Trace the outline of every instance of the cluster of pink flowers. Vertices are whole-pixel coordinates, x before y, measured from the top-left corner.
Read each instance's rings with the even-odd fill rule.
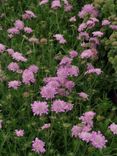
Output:
[[[96,114],[93,112],[92,111],[84,113],[79,119],[83,122],[82,123],[74,126],[73,127],[71,131],[72,131],[72,137],[78,138],[86,142],[87,143],[91,143],[91,145],[92,145],[96,148],[101,149],[105,147],[106,147],[106,143],[107,141],[100,131],[97,132],[93,131],[92,132],[93,124],[93,119]]]
[[[62,34],[55,34],[54,37],[60,44],[64,44],[68,42],[64,39],[64,38]]]
[[[58,113],[63,112],[67,112],[71,110],[72,110],[73,106],[71,103],[64,102],[63,100],[57,100],[53,101],[53,103],[51,109],[52,111]]]

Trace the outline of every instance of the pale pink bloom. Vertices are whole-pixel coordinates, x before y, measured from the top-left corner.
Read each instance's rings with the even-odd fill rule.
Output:
[[[94,130],[91,134],[91,139],[90,140],[92,145],[96,148],[101,149],[106,147],[106,142],[108,141],[104,138],[106,137],[102,135],[100,131],[96,132]]]
[[[79,138],[84,141],[88,143],[89,142],[90,142],[92,136],[91,133],[87,132],[83,131],[85,132],[81,132],[79,135]]]
[[[67,12],[71,11],[73,8],[73,6],[66,0],[64,0],[64,10]]]
[[[83,23],[79,25],[78,30],[80,32],[84,31],[87,27],[87,24],[85,23]]]
[[[84,6],[81,11],[80,11],[78,15],[80,18],[84,18],[84,16],[89,15],[91,15],[93,17],[97,17],[98,13],[95,7],[91,4],[88,4],[84,5]]]
[[[96,18],[94,17],[92,17],[89,19],[96,23],[100,21]]]
[[[18,28],[14,27],[13,28],[9,28],[7,31],[9,34],[14,35],[21,33],[20,32]]]
[[[57,93],[56,88],[53,87],[49,85],[47,85],[41,88],[41,92],[40,93],[42,97],[48,99],[46,100],[50,99],[53,99]]]
[[[61,7],[61,5],[60,0],[53,0],[51,4],[51,8],[53,9],[57,9]]]
[[[85,40],[83,39],[88,40],[89,40],[89,33],[85,32],[80,32],[78,38],[76,39],[83,40],[81,39]]]
[[[67,42],[64,38],[63,35],[59,34],[55,34],[53,37],[61,44],[65,44]]]
[[[106,19],[102,21],[102,26],[105,26],[110,25],[111,22],[108,20]]]
[[[64,83],[64,87],[70,91],[72,91],[73,87],[74,89],[75,83],[72,81],[66,80],[65,85]]]
[[[92,33],[94,37],[101,37],[105,34],[104,33],[100,31],[96,31]]]
[[[51,124],[49,122],[48,124],[44,124],[41,128],[42,130],[50,128]]]
[[[77,94],[85,101],[88,100],[88,94],[85,93],[85,92],[81,92]]]
[[[94,44],[99,45],[99,39],[95,37],[92,37],[88,40],[91,42],[96,43]]]
[[[36,18],[36,16],[32,11],[28,10],[26,10],[24,14],[22,16],[23,19],[27,19]]]
[[[42,116],[44,114],[48,114],[48,106],[47,102],[34,101],[33,105],[32,103],[31,105],[33,114],[36,115]]]
[[[59,65],[70,65],[72,63],[72,59],[66,56],[64,56],[60,62]]]
[[[71,133],[72,131],[72,137],[76,137],[75,138],[79,137],[79,135],[82,131],[82,127],[78,125],[74,125],[72,128]]]
[[[92,50],[91,49],[87,49],[83,51],[80,56],[82,59],[87,58],[93,58],[94,56],[94,54]]]
[[[110,28],[113,30],[117,30],[117,25],[113,25],[115,24],[111,25],[110,24]]]
[[[46,149],[45,148],[45,143],[41,140],[37,138],[34,138],[36,139],[32,141],[32,151],[34,151],[39,154],[41,154],[45,153]]]
[[[14,52],[14,50],[12,49],[7,49],[6,52],[7,50],[8,54],[12,56],[12,55]]]
[[[27,69],[26,68],[23,72],[22,76],[22,80],[24,84],[28,85],[32,83],[35,83],[36,80],[35,79],[34,74],[31,70]]]
[[[115,135],[117,135],[117,124],[113,123],[109,126],[110,131]]]
[[[37,73],[39,69],[36,65],[31,65],[27,68],[34,73]]]
[[[13,34],[8,34],[8,36],[11,40],[14,36]]]
[[[76,16],[74,16],[70,18],[69,21],[72,22],[76,22]]]
[[[21,129],[17,130],[16,128],[15,133],[17,137],[23,137],[24,135],[24,130]]]
[[[93,28],[95,26],[95,22],[91,20],[89,20],[85,23],[87,24],[87,28]]]
[[[43,5],[48,3],[50,1],[48,0],[41,0],[41,3],[40,1],[39,5]]]
[[[29,34],[33,32],[33,30],[29,27],[24,27],[24,32],[25,32]]]
[[[8,68],[7,66],[8,70],[15,72],[19,71],[19,65],[17,63],[13,62],[11,62],[8,66]]]
[[[14,52],[12,55],[12,58],[17,61],[20,62],[18,61],[24,62],[28,61],[27,60],[22,54],[18,52]]]
[[[14,81],[9,81],[8,83],[8,87],[11,88],[16,89],[16,91],[21,84],[21,82],[17,80],[12,80]]]
[[[0,130],[2,127],[3,120],[0,120]]]
[[[58,113],[63,112],[67,112],[71,110],[72,110],[73,106],[71,103],[64,102],[63,100],[55,100],[52,105],[51,107],[51,111]]]
[[[90,74],[94,73],[98,75],[100,75],[102,72],[100,68],[93,68],[88,70],[84,73],[86,74]]]
[[[78,56],[78,52],[74,50],[73,50],[69,52],[70,57],[73,58],[77,57]]]
[[[24,27],[24,25],[23,21],[19,20],[16,20],[14,24],[15,26],[15,28],[19,29],[17,30],[22,30]]]
[[[3,53],[5,50],[5,45],[4,45],[0,43],[0,53]]]

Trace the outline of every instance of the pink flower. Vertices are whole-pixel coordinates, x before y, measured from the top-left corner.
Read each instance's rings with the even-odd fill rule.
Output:
[[[84,93],[85,92],[81,92],[77,94],[85,101],[88,100],[88,94]]]
[[[77,57],[78,56],[78,52],[74,50],[73,50],[69,52],[70,57],[73,58]]]
[[[6,52],[7,50],[8,54],[12,56],[14,52],[14,50],[12,49],[7,49]]]
[[[60,0],[53,0],[51,4],[51,8],[53,9],[57,9],[61,7]]]
[[[117,30],[117,25],[110,25],[110,28],[113,30]]]
[[[102,72],[100,68],[93,68],[88,70],[84,73],[86,74],[90,74],[94,73],[98,75],[100,75]]]
[[[23,19],[27,19],[36,18],[36,16],[32,11],[28,10],[26,10],[24,14],[22,16]]]
[[[24,32],[25,32],[29,34],[33,32],[33,30],[29,27],[24,27]]]
[[[114,135],[117,135],[117,124],[113,123],[109,126],[109,128]]]
[[[102,26],[105,26],[110,25],[111,22],[108,20],[106,19],[102,21]]]
[[[51,124],[49,122],[48,124],[44,124],[41,128],[42,130],[50,128]]]
[[[28,85],[32,83],[35,83],[36,80],[35,79],[34,74],[31,70],[27,69],[26,68],[23,72],[22,77],[23,80],[22,80],[24,84]]]
[[[89,40],[89,34],[86,32],[80,32],[78,38],[77,39],[82,40],[86,39],[84,40]]]
[[[74,88],[75,84],[73,81],[66,81],[64,85],[66,86],[64,87],[70,91]]]
[[[24,135],[24,130],[20,130],[22,129],[18,130],[16,128],[15,133],[17,137],[23,137]]]
[[[72,63],[72,59],[66,56],[64,56],[59,64],[60,65],[70,65]]]
[[[78,30],[80,32],[84,31],[87,27],[87,24],[85,23],[83,23],[79,25]]]
[[[0,53],[3,53],[5,50],[5,45],[4,45],[0,43]]]
[[[64,0],[64,8],[65,12],[68,12],[72,10],[73,8],[74,7],[70,4],[69,3],[67,0]]]
[[[19,65],[17,63],[13,62],[11,62],[8,66],[8,70],[15,72],[17,72],[19,69]]]
[[[40,1],[39,5],[43,5],[48,3],[50,1],[48,0],[41,0],[41,3]]]
[[[24,27],[24,25],[23,21],[19,20],[16,20],[14,24],[15,26],[15,28],[19,29],[17,30],[22,30]]]
[[[96,56],[94,55],[96,55],[92,49],[87,49],[83,51],[80,56],[81,56],[82,59],[87,58],[92,58]]]
[[[20,33],[19,29],[15,27],[9,29],[6,31],[10,34],[15,35]]]
[[[93,8],[95,7],[91,4],[88,4],[84,5],[84,6],[81,11],[80,11],[78,15],[80,18],[84,18],[84,16],[89,15],[91,15],[93,17],[97,17],[98,13],[96,9],[97,8]]]
[[[34,101],[33,105],[32,103],[31,105],[33,114],[36,115],[42,116],[44,114],[48,114],[48,107],[47,102]]]
[[[8,82],[8,86],[9,88],[13,88],[13,89],[17,90],[18,88],[21,84],[21,82],[16,80]]]
[[[76,16],[74,16],[70,18],[69,21],[72,22],[76,22]]]
[[[102,135],[100,131],[96,132],[94,130],[91,134],[91,139],[90,140],[92,145],[96,148],[101,149],[106,147],[106,142],[108,141],[104,138],[106,137]]]
[[[105,33],[98,31],[96,31],[92,33],[94,37],[102,37],[104,34]]]
[[[45,143],[41,140],[37,138],[36,137],[34,141],[32,141],[32,151],[34,151],[39,154],[45,153],[46,149],[45,151]]]
[[[53,37],[61,44],[65,44],[67,42],[64,38],[63,35],[59,34],[55,34]]]
[[[12,55],[12,57],[14,60],[19,61],[26,62],[28,60],[26,58],[22,56],[22,54],[18,52],[14,52]]]
[[[76,137],[75,138],[79,137],[79,135],[82,131],[82,127],[77,125],[74,125],[72,128],[71,133],[72,131],[72,137]]]
[[[79,138],[84,141],[88,143],[89,142],[90,142],[92,136],[91,133],[87,132],[82,132],[79,134]]]
[[[31,65],[27,68],[34,73],[37,73],[39,69],[36,65]]]
[[[71,110],[72,110],[73,106],[72,104],[64,102],[63,100],[55,100],[52,105],[51,109],[52,111],[58,113],[63,112],[67,112]]]
[[[47,85],[41,88],[41,92],[40,93],[43,98],[46,98],[46,100],[51,99],[53,99],[57,93],[56,90],[57,89],[49,85]]]
[[[0,130],[2,127],[3,120],[0,120]]]

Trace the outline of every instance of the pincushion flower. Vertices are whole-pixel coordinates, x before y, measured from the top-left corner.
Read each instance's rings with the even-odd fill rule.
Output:
[[[64,4],[64,8],[65,12],[68,12],[72,10],[73,8],[73,7],[67,0],[63,0]]]
[[[24,62],[28,61],[27,60],[22,54],[18,52],[15,52],[11,55],[13,59],[19,62],[19,61]]]
[[[26,20],[27,19],[36,18],[36,15],[31,11],[30,10],[26,10],[24,14],[23,13],[22,18]]]
[[[12,49],[8,49],[6,50],[10,56],[12,56],[14,52],[15,51],[11,48]]]
[[[92,49],[87,49],[83,51],[80,56],[82,59],[87,58],[91,58],[95,57],[96,54],[94,53]]]
[[[92,145],[96,148],[101,149],[106,147],[106,142],[108,141],[104,138],[106,137],[102,135],[100,131],[96,132],[94,130],[91,134],[91,136],[90,140]]]
[[[85,132],[81,132],[79,135],[79,138],[84,141],[88,143],[89,142],[90,142],[92,136],[91,133],[87,132],[83,131]]]
[[[31,104],[32,111],[34,115],[43,116],[41,115],[48,114],[48,106],[47,102],[33,101],[35,102]]]
[[[8,70],[15,72],[16,72],[20,69],[18,64],[14,62],[11,62],[8,66]]]
[[[61,7],[61,5],[60,0],[53,0],[51,4],[51,8],[53,9],[57,9]]]
[[[76,16],[72,16],[69,20],[71,22],[76,22]]]
[[[20,33],[19,29],[15,27],[11,28],[10,28],[6,31],[10,34],[15,35]]]
[[[24,27],[24,32],[25,32],[29,34],[33,32],[33,30],[29,27]]]
[[[0,53],[3,53],[5,50],[5,45],[4,45],[0,43]]]
[[[79,25],[78,30],[80,32],[84,31],[87,27],[87,24],[85,23],[83,23]]]
[[[67,42],[64,38],[62,34],[55,34],[53,37],[61,44],[65,44]]]
[[[103,71],[99,68],[93,68],[88,70],[84,73],[86,74],[90,74],[95,73],[95,74],[100,75],[102,72]]]
[[[117,124],[113,123],[109,126],[110,131],[115,135],[117,135]]]
[[[62,100],[55,100],[52,105],[51,108],[52,111],[58,113],[63,112],[67,112],[71,110],[72,110],[73,106],[72,104],[65,102]]]
[[[76,58],[78,56],[78,52],[74,50],[71,50],[69,53],[70,57],[72,58]]]
[[[80,12],[79,12],[78,16],[81,18],[83,18],[87,15],[89,15],[93,17],[97,17],[98,13],[95,7],[91,4],[88,4],[84,5],[84,6]]]
[[[50,128],[51,124],[49,122],[48,124],[44,124],[41,128],[42,130]]]
[[[11,88],[16,89],[16,91],[21,84],[21,82],[17,80],[12,80],[14,81],[9,81],[8,83],[8,87]]]
[[[48,3],[50,1],[48,0],[41,0],[41,3],[40,1],[39,5],[43,5]]]
[[[105,19],[102,21],[102,26],[105,26],[110,25],[111,22],[109,20]]]
[[[113,25],[115,24],[111,25],[110,24],[110,28],[113,30],[117,30],[117,25]]]
[[[78,125],[74,125],[71,130],[72,133],[72,137],[78,138],[80,133],[82,132],[82,127]]]
[[[81,92],[77,94],[85,101],[88,100],[88,94],[85,93],[85,92]]]
[[[22,21],[18,19],[19,20],[16,20],[14,24],[15,26],[15,28],[19,29],[17,30],[22,30],[24,28],[24,24],[23,21]]]
[[[100,31],[96,31],[92,33],[94,37],[101,37],[105,34],[104,33]]]
[[[46,100],[50,99],[53,99],[57,93],[56,88],[55,88],[50,85],[47,85],[41,88],[41,92],[40,93],[42,97],[48,99]]]
[[[17,137],[23,137],[24,135],[24,130],[21,129],[17,130],[16,128],[15,133]]]
[[[26,69],[23,71],[22,78],[23,83],[28,85],[32,83],[35,83],[36,80],[35,79],[34,74],[31,70],[27,69]]]
[[[39,154],[41,154],[45,153],[46,149],[45,148],[45,143],[41,140],[37,138],[34,138],[36,139],[32,141],[32,151],[34,151]]]
[[[32,64],[34,65],[30,65],[28,68],[29,70],[36,74],[38,71],[39,69],[36,65]]]

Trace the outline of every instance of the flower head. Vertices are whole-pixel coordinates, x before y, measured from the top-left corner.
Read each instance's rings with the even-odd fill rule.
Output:
[[[36,139],[32,141],[32,150],[39,154],[45,153],[46,149],[45,151],[45,143],[41,140],[37,138],[34,138]]]

